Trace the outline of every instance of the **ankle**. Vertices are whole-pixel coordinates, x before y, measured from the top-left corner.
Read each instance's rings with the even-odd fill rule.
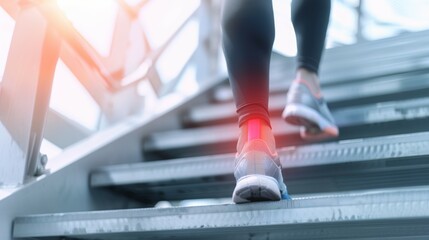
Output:
[[[256,119],[251,119],[247,121],[240,126],[240,134],[237,145],[237,152],[241,152],[245,144],[250,141],[260,139],[266,142],[271,151],[275,153],[275,140],[270,125],[263,120],[258,118],[254,118]]]
[[[310,89],[312,91],[316,94],[314,95],[319,95],[321,94],[319,78],[317,74],[304,68],[299,68],[296,73],[296,76],[295,81],[305,81],[305,82]]]

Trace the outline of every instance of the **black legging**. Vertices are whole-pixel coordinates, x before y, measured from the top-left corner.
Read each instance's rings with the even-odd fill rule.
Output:
[[[271,0],[227,0],[224,4],[222,25],[223,29],[223,45],[232,88],[239,118],[239,125],[252,118],[261,118],[270,124],[268,109],[269,79],[269,69],[270,59],[275,32],[272,4]],[[330,0],[292,0],[292,20],[296,35],[298,51],[297,68],[304,68],[317,74],[324,46],[331,5]]]

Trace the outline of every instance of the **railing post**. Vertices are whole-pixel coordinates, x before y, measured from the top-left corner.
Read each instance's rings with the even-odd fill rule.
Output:
[[[365,39],[363,32],[363,24],[365,16],[364,17],[363,6],[364,2],[363,0],[359,0],[358,3],[357,7],[356,5],[357,19],[356,38],[356,42],[358,43],[364,41]]]
[[[49,7],[50,1],[43,1],[38,5],[33,1],[20,1],[21,10],[16,18],[16,22],[2,83],[0,95],[0,186],[16,186],[24,183],[28,178],[41,173],[41,164],[46,163],[46,158],[40,154],[40,147],[43,136],[43,130],[46,114],[49,107],[49,101],[51,93],[53,78],[60,47],[60,41],[55,31],[52,31],[50,24],[43,16],[38,8]]]
[[[197,78],[199,82],[204,81],[211,78],[210,77],[217,73],[218,69],[219,59],[220,37],[220,15],[221,1],[213,0],[202,0],[199,11],[199,47],[197,50],[196,59],[197,57]]]

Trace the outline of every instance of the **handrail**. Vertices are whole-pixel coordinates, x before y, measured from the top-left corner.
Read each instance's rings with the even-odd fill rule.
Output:
[[[146,78],[147,78],[148,74],[149,74],[150,70],[155,68],[157,62],[160,57],[170,45],[174,40],[177,35],[181,32],[190,21],[197,15],[198,9],[197,9],[185,20],[167,40],[163,45],[156,50],[152,51],[143,61],[140,66],[135,71],[140,73],[136,74],[130,74],[130,77],[125,76],[125,81],[129,84],[137,82]],[[146,71],[142,71],[142,69],[146,69]],[[158,94],[160,93],[159,91]]]
[[[59,32],[66,44],[68,44],[77,54],[79,58],[87,64],[91,68],[95,70],[101,78],[103,86],[109,91],[113,93],[129,87],[135,87],[138,82],[148,78],[150,70],[156,71],[155,67],[159,58],[189,22],[197,16],[198,9],[194,10],[189,16],[175,31],[159,49],[151,49],[147,42],[145,46],[149,48],[149,53],[145,56],[140,65],[131,73],[122,77],[119,82],[106,67],[101,56],[90,46],[89,42],[80,35],[71,23],[61,12],[56,4],[52,4],[53,8],[49,9],[43,8],[39,8],[45,17],[54,24],[54,28]],[[143,0],[134,7],[131,7],[122,0],[118,0],[119,7],[127,13],[129,17],[135,19],[138,14],[139,10],[147,4],[150,0]],[[0,6],[4,7],[14,19],[19,8],[18,3],[11,1],[1,1]],[[149,81],[159,81],[155,85],[161,84],[160,80],[154,79],[149,79]],[[144,33],[144,41],[149,41]],[[158,88],[157,93],[162,90]],[[60,57],[64,58],[64,53]],[[146,68],[146,72],[141,70]],[[77,55],[72,54],[74,58]],[[70,53],[65,53],[67,55]]]
[[[97,71],[102,77],[107,88],[112,92],[118,91],[124,88],[133,87],[140,81],[148,78],[149,69],[154,70],[154,69],[159,58],[178,35],[191,20],[195,18],[198,12],[198,9],[194,10],[190,15],[175,31],[159,49],[149,49],[149,53],[144,58],[141,64],[136,70],[139,74],[130,74],[131,78],[124,76],[119,83],[106,68],[100,59],[101,58],[89,44],[77,31],[72,25],[69,20],[65,18],[63,14],[59,14],[60,10],[57,11],[53,11],[49,12],[45,10],[42,10],[46,17],[55,24],[56,29],[62,34],[63,38],[80,56],[89,66]],[[131,18],[135,18],[138,11],[132,8],[127,4],[121,0],[117,1],[121,7],[128,13]],[[150,0],[145,0],[139,3],[138,8],[145,6]],[[141,71],[142,64],[145,68],[149,67],[146,72]],[[157,81],[154,79],[149,79],[149,81]],[[146,42],[147,40],[146,34],[144,35]],[[155,92],[159,93],[160,89]]]
[[[111,104],[106,101],[106,94],[113,94],[135,88],[141,81],[148,80],[159,97],[172,90],[172,84],[166,84],[161,81],[156,65],[160,57],[190,21],[196,17],[199,9],[194,10],[171,35],[164,44],[156,49],[151,48],[146,35],[143,31],[143,40],[147,53],[143,58],[140,65],[135,68],[132,72],[124,76],[122,72],[113,71],[107,68],[106,60],[97,53],[85,38],[83,38],[52,0],[48,0],[50,8],[38,8],[48,21],[52,23],[54,28],[60,34],[63,41],[63,47],[61,51],[60,56],[103,110]],[[129,18],[136,18],[138,13],[142,7],[146,6],[149,0],[143,0],[133,7],[131,7],[122,0],[118,0],[120,11],[125,11]],[[7,7],[9,13],[14,19],[19,9],[19,3],[12,1],[2,1],[0,6]],[[75,62],[77,57],[80,63]],[[115,28],[122,27],[117,25]],[[113,66],[119,67],[117,64]]]
[[[62,14],[60,14],[59,8],[50,9],[42,8],[39,5],[39,9],[42,13],[53,25],[56,31],[58,31],[62,37],[81,57],[87,64],[98,72],[102,76],[105,81],[106,85],[111,89],[118,88],[111,76],[109,72],[103,65],[99,59],[100,58],[90,46],[89,48],[89,43],[82,37],[72,25],[68,19]]]
[[[138,103],[142,102],[137,92],[137,84],[146,79],[151,83],[158,97],[168,91],[173,91],[184,71],[185,67],[195,61],[196,52],[192,52],[192,57],[188,60],[176,78],[168,83],[162,83],[156,65],[162,55],[189,22],[196,18],[200,8],[195,9],[160,47],[152,50],[146,35],[143,31],[143,39],[149,52],[143,57],[140,65],[132,72],[125,77],[121,71],[121,64],[125,66],[127,58],[118,51],[109,56],[120,56],[122,62],[108,62],[112,59],[102,57],[78,31],[61,11],[55,0],[5,0],[0,2],[0,6],[14,19],[20,27],[20,34],[14,34],[13,43],[15,43],[13,56],[8,58],[8,78],[5,85],[13,86],[15,81],[21,81],[32,80],[31,94],[15,102],[20,104],[25,101],[26,114],[22,115],[21,108],[15,108],[12,115],[6,113],[6,117],[13,116],[14,124],[7,125],[5,131],[20,129],[15,124],[24,119],[20,116],[25,116],[26,128],[21,132],[25,134],[14,134],[10,136],[11,141],[30,142],[30,146],[22,150],[29,153],[20,161],[31,167],[27,170],[20,166],[15,168],[20,175],[14,183],[22,184],[24,179],[33,176],[35,167],[40,174],[39,164],[40,146],[43,136],[43,129],[47,112],[49,108],[49,101],[57,58],[62,59],[76,77],[92,96],[99,105],[103,112],[107,122],[113,122],[139,109]],[[136,6],[130,7],[124,0],[117,0],[121,10],[122,23],[131,29],[130,25],[137,19],[140,9],[147,4],[150,0],[142,0]],[[24,77],[20,77],[19,64],[15,61],[25,53],[29,53],[25,62],[27,67],[32,65],[31,61],[40,68],[40,72],[29,71]],[[3,94],[5,109],[11,107],[10,102],[14,102],[13,96],[15,92],[19,94],[26,92],[21,90],[9,87],[8,94]],[[29,46],[27,41],[22,41],[23,36],[33,36],[37,37],[37,47]],[[120,38],[114,43],[123,47],[125,38]],[[46,56],[53,57],[48,66],[44,61]],[[38,23],[37,27],[33,32],[32,25],[34,19]],[[55,40],[55,44],[49,45],[51,38]],[[117,23],[115,31],[122,30]],[[23,49],[28,49],[20,51],[16,43]],[[4,161],[4,166],[12,163]],[[129,19],[124,18],[124,11]],[[116,70],[109,69],[111,65]],[[14,62],[9,63],[11,58]]]

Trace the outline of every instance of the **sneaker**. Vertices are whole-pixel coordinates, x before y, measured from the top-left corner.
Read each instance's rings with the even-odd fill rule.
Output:
[[[282,173],[282,169],[278,155],[274,147],[270,147],[265,139],[252,139],[245,143],[240,152],[237,153],[235,164],[234,175],[237,181],[233,194],[232,199],[234,203],[243,203],[259,201],[277,201],[283,199],[289,199],[286,186],[283,181]]]
[[[339,133],[338,127],[337,127],[324,98],[313,93],[309,88],[307,84],[304,80],[299,80],[293,82],[289,90],[287,98],[286,106],[282,114],[283,119],[292,125],[303,126],[300,133],[303,139],[312,140],[316,140],[337,137]]]

